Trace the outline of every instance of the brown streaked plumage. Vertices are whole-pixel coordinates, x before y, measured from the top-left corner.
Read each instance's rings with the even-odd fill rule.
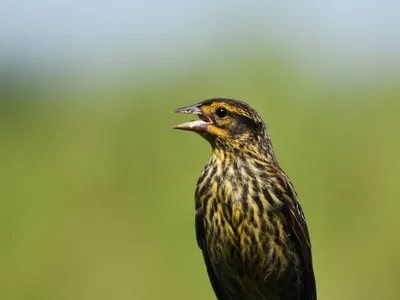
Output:
[[[199,178],[195,195],[196,205],[196,215],[195,220],[197,241],[202,252],[212,286],[218,300],[317,300],[312,260],[311,247],[306,221],[295,190],[289,179],[279,166],[265,124],[257,112],[244,102],[232,99],[214,98],[186,107],[175,110],[174,112],[196,114],[200,119],[175,126],[174,128],[197,132],[212,145],[212,155]]]

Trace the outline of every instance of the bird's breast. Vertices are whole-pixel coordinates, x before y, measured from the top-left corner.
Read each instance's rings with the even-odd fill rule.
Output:
[[[286,254],[282,242],[286,240],[282,215],[273,209],[271,201],[267,201],[267,196],[273,200],[275,195],[270,190],[268,180],[260,176],[261,172],[248,164],[231,162],[222,166],[217,164],[211,159],[200,177],[196,193],[196,211],[202,216],[208,251],[213,264],[223,273],[234,274],[242,271],[246,273],[255,268],[262,268],[261,274],[267,275],[273,268],[285,269],[287,264]],[[237,266],[243,266],[242,270]]]

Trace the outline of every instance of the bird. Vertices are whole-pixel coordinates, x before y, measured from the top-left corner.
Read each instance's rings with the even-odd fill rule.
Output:
[[[197,115],[199,119],[180,124],[172,128],[195,132],[208,141],[212,149],[212,153],[198,180],[195,195],[195,227],[197,243],[202,253],[211,285],[218,300],[317,300],[317,295],[310,238],[306,220],[297,194],[293,185],[278,163],[266,125],[258,113],[244,101],[226,98],[212,98],[195,104],[177,109],[171,112]]]

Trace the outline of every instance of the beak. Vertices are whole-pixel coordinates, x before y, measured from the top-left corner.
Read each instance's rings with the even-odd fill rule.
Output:
[[[199,116],[200,120],[191,121],[174,126],[173,129],[177,129],[197,132],[200,133],[205,132],[207,131],[207,127],[209,124],[213,124],[212,120],[208,117],[204,115],[200,107],[202,103],[199,103],[173,110],[172,113],[194,114]]]

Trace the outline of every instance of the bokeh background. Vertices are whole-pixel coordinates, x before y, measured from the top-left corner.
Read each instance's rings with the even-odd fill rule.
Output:
[[[3,1],[0,9],[0,299],[14,300],[165,299],[214,299],[194,233],[194,192],[196,180],[210,154],[210,146],[195,134],[170,130],[172,126],[189,118],[168,113],[173,109],[215,96],[225,96],[247,101],[265,118],[281,165],[295,184],[307,217],[312,240],[319,299],[399,299],[400,257],[399,187],[400,119],[400,5],[398,1],[304,1],[300,2],[172,1]]]

